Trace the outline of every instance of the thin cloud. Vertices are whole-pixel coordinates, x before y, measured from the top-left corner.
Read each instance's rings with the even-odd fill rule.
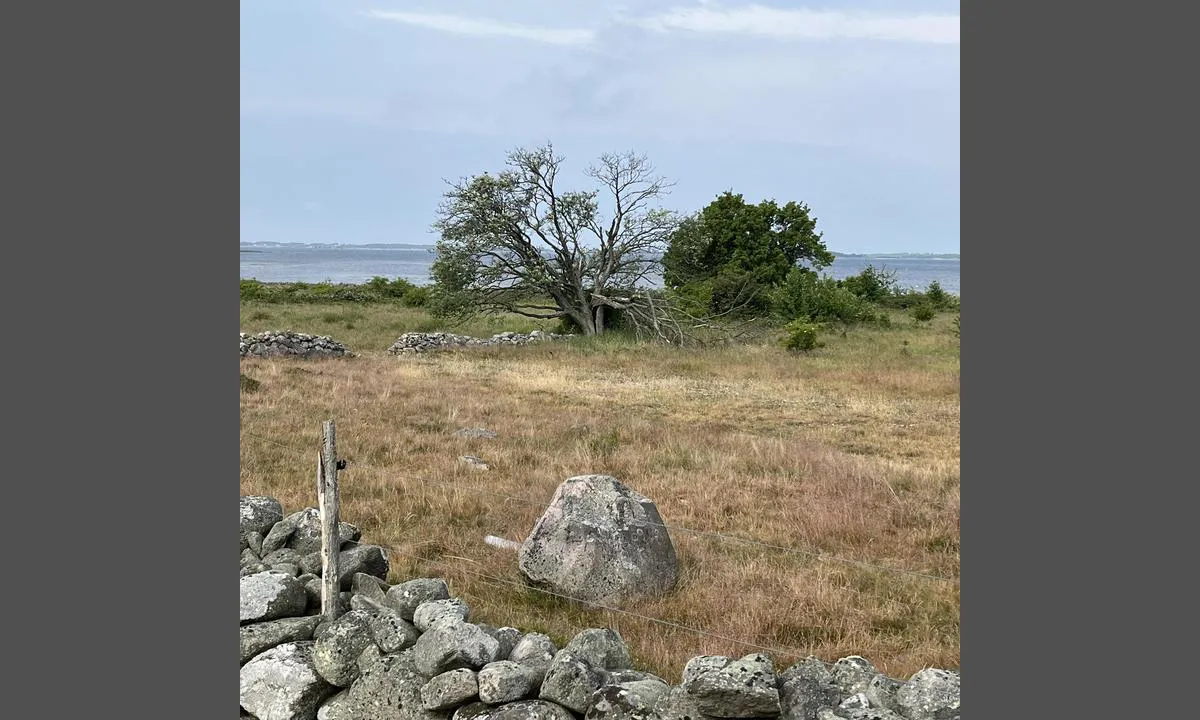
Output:
[[[865,39],[947,44],[960,44],[960,16],[927,14],[903,16],[874,13],[799,9],[779,9],[755,4],[731,8],[722,8],[707,2],[702,7],[676,7],[664,13],[629,21],[638,26],[660,32],[685,31],[703,34],[735,34],[811,40],[840,39]]]
[[[596,37],[594,31],[588,29],[566,28],[548,28],[507,23],[481,18],[471,18],[447,14],[412,13],[374,10],[365,13],[372,17],[450,33],[480,37],[510,37],[557,45],[586,45]]]

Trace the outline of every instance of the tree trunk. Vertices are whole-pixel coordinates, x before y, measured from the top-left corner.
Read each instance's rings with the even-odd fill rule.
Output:
[[[567,313],[576,323],[584,335],[592,335],[597,334],[593,316],[590,310],[586,308],[581,311],[576,311],[568,310]]]
[[[595,308],[595,318],[594,323],[596,335],[603,334],[605,327],[605,305],[600,305]]]

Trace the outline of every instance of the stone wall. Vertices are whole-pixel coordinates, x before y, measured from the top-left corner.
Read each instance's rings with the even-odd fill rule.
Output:
[[[401,335],[388,349],[388,353],[396,355],[420,353],[438,350],[509,345],[522,345],[544,341],[561,340],[574,336],[549,333],[535,330],[528,334],[512,332],[502,332],[485,339],[445,332],[433,332],[429,333],[411,332]]]
[[[740,657],[698,656],[687,663],[678,684],[633,668],[626,641],[613,629],[585,629],[560,648],[546,635],[471,621],[469,604],[451,596],[443,578],[414,578],[392,585],[386,581],[390,567],[385,549],[362,541],[360,530],[349,523],[340,524],[339,581],[346,612],[333,623],[323,623],[320,614],[320,517],[315,507],[287,515],[273,497],[241,497],[240,518],[240,716],[268,720],[695,720],[727,718],[778,718],[782,720],[950,720],[959,718],[959,674],[928,668],[903,681],[884,676],[861,656],[843,658],[830,666],[812,657],[781,670],[764,654]]]
[[[242,357],[250,356],[259,357],[296,356],[310,358],[353,356],[346,346],[328,337],[288,331],[266,331],[255,334],[240,333],[240,353]]]

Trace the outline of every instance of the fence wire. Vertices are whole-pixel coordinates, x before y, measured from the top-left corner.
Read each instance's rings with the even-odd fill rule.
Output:
[[[389,556],[407,559],[419,564],[430,564],[475,577],[482,584],[499,589],[514,589],[533,592],[578,604],[584,608],[623,615],[659,625],[773,654],[804,658],[818,662],[831,671],[837,666],[816,657],[809,651],[795,648],[767,646],[671,621],[558,593],[526,583],[503,578],[463,567],[457,563],[405,553],[393,545],[355,541],[348,541],[342,544],[375,545],[385,550]],[[643,526],[661,527],[669,531],[683,532],[808,557],[940,581],[959,582],[954,578],[840,557],[823,553],[776,545],[716,532],[697,530],[680,526],[642,522]],[[460,484],[401,474],[383,467],[354,460],[353,465],[380,473],[383,477],[443,487],[457,491],[490,496],[543,510],[546,504],[529,498],[500,493],[477,487],[465,487]],[[243,436],[271,444],[301,455],[308,455],[313,451],[252,433],[242,432]],[[910,684],[907,680],[892,678],[894,682],[903,685]]]
[[[464,568],[459,565],[441,560],[421,557],[401,552],[394,546],[384,544],[353,541],[346,541],[343,545],[350,544],[363,546],[372,545],[380,547],[388,553],[389,560],[393,557],[408,559],[420,564],[431,564],[476,577],[482,584],[501,589],[512,588],[524,591],[529,591],[580,604],[588,609],[608,612],[627,616],[705,637],[728,642],[780,656],[799,657],[819,662],[832,672],[836,665],[815,657],[810,651],[793,648],[767,646],[728,636],[722,635],[679,623],[558,593],[524,583],[506,579]],[[907,680],[890,678],[900,685],[910,684]]]
[[[861,567],[884,572],[907,575],[941,582],[958,583],[958,578],[900,568],[861,560],[846,558],[818,551],[778,545],[719,532],[694,529],[676,525],[643,521],[632,522],[643,527],[656,527],[676,532],[717,539],[804,557]],[[386,468],[368,463],[353,461],[354,466],[375,471],[387,478],[443,487],[465,492],[498,498],[543,510],[546,505],[546,501],[537,501],[530,498],[499,493],[479,487],[465,487],[461,484],[402,474]],[[312,453],[291,445],[249,433],[242,433],[247,437],[270,443],[301,454]]]

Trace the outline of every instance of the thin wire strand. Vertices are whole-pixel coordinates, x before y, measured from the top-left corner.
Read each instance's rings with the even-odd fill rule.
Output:
[[[772,544],[718,532],[699,530],[676,525],[634,520],[634,524],[718,539],[796,555],[888,572],[944,582],[959,583],[958,578],[911,570],[809,550]],[[459,484],[406,475],[372,464],[355,461],[354,465],[377,472],[391,479],[407,480],[500,498],[537,508],[543,508],[545,504],[528,498],[503,494],[480,488],[465,488]],[[295,447],[245,432],[246,436],[272,443],[300,453],[308,452]]]
[[[707,631],[675,622],[558,593],[534,586],[463,568],[457,565],[437,559],[419,557],[399,551],[395,546],[355,541],[348,541],[344,544],[365,545],[375,545],[385,550],[391,555],[412,560],[418,563],[432,564],[477,577],[482,579],[483,584],[498,588],[508,587],[535,592],[580,604],[591,610],[600,610],[632,617],[660,625],[685,631],[701,636],[724,641],[778,655],[784,655],[816,660],[832,671],[836,665],[820,659],[808,651],[795,648],[783,648],[767,646]],[[907,684],[906,680],[895,680],[902,684]]]

